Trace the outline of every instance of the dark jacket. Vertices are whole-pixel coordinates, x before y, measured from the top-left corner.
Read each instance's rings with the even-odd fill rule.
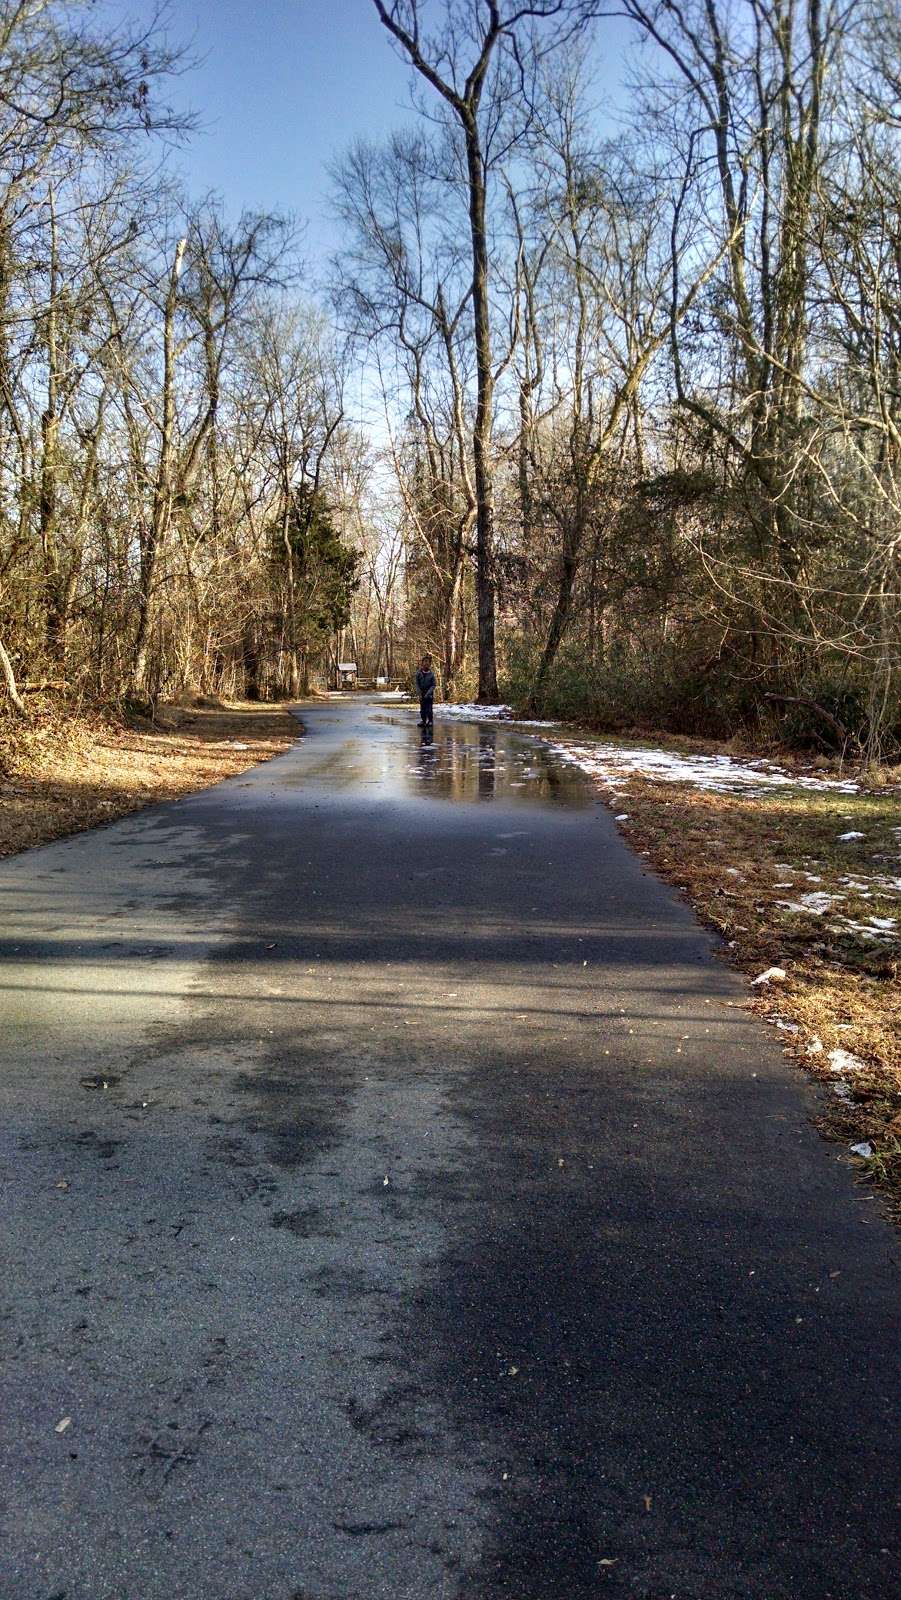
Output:
[[[433,670],[429,669],[425,671],[420,668],[416,674],[416,686],[420,699],[433,698],[436,686],[436,678]]]

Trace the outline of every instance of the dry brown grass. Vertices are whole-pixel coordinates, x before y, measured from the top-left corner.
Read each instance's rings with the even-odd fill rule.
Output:
[[[206,704],[188,708],[163,708],[154,723],[144,719],[67,715],[50,701],[31,705],[28,725],[0,723],[0,857],[115,819],[147,805],[193,793],[266,760],[286,749],[299,732],[296,721],[281,707],[245,704]]]
[[[861,1177],[878,1185],[891,1210],[901,1219],[901,900],[901,793],[897,772],[879,774],[881,784],[857,774],[862,788],[855,795],[828,790],[778,789],[757,797],[721,793],[643,777],[617,777],[615,811],[629,814],[621,830],[662,876],[682,889],[701,919],[723,936],[727,959],[753,979],[771,965],[785,969],[787,981],[749,989],[748,1007],[773,1023],[781,1021],[780,1040],[804,1070],[830,1087],[830,1102],[818,1121],[822,1133],[847,1145],[869,1141],[874,1155],[859,1162]],[[797,908],[805,891],[841,897],[825,915]],[[897,919],[895,929],[876,940],[851,926],[876,917]],[[860,1059],[864,1071],[833,1072],[828,1055],[837,1049]],[[727,748],[691,741],[695,752],[721,753]],[[840,843],[838,835],[854,830],[865,837]]]

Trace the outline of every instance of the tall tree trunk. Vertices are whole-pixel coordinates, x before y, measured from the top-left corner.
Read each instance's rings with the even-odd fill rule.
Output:
[[[472,113],[464,121],[469,189],[469,209],[473,265],[473,309],[477,379],[477,401],[473,432],[473,450],[476,496],[476,573],[478,632],[478,702],[495,703],[498,699],[495,633],[496,598],[495,585],[495,515],[492,468],[492,418],[494,387],[489,312],[485,174],[476,118]]]
[[[185,237],[177,242],[169,283],[164,314],[163,414],[159,455],[150,521],[145,531],[140,560],[141,580],[138,604],[138,625],[134,649],[131,683],[132,691],[142,696],[147,688],[149,646],[156,608],[156,578],[171,519],[172,508],[175,411],[174,396],[175,374],[175,322],[178,288],[187,242]]]
[[[16,711],[22,717],[27,717],[27,709],[18,689],[13,668],[8,654],[1,640],[0,642],[0,673],[5,683],[10,700]]]
[[[573,595],[584,531],[584,509],[580,503],[575,509],[572,522],[566,529],[561,556],[561,564],[554,608],[542,657],[537,670],[530,697],[533,708],[537,707],[566,631],[570,618]]]
[[[445,622],[443,646],[443,691],[446,697],[450,697],[460,664],[459,625],[464,573],[462,548],[458,553],[453,570],[445,607]]]
[[[412,65],[451,106],[464,134],[473,276],[472,287],[477,386],[477,400],[472,439],[477,510],[477,591],[479,680],[478,699],[484,704],[498,701],[495,636],[495,539],[492,463],[492,440],[494,379],[490,330],[488,251],[486,220],[486,162],[479,131],[479,110],[491,58],[505,30],[516,22],[513,18],[504,23],[497,0],[489,0],[478,55],[466,76],[462,92],[457,86],[460,63],[443,58],[450,71],[444,79],[434,61],[427,60],[421,49],[418,7],[401,8],[395,0],[373,0],[381,22],[403,48]],[[404,24],[412,20],[412,31]]]
[[[41,417],[42,452],[38,497],[38,518],[44,578],[44,626],[48,654],[54,666],[62,669],[64,653],[63,597],[64,577],[61,567],[57,533],[59,405],[58,294],[59,280],[58,246],[54,190],[51,186],[48,192],[50,231],[49,287],[46,320],[47,387],[46,405]]]

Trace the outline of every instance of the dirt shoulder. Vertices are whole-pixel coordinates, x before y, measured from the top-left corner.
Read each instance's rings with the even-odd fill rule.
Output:
[[[193,793],[265,761],[287,749],[299,733],[297,721],[281,706],[243,703],[161,708],[154,722],[138,718],[127,724],[113,718],[64,715],[50,704],[34,706],[28,727],[0,725],[0,858],[112,820],[150,804]]]
[[[553,743],[590,773],[630,843],[661,876],[681,889],[701,919],[723,936],[726,958],[750,978],[747,1005],[775,1028],[786,1051],[828,1090],[818,1124],[823,1133],[851,1150],[862,1179],[876,1185],[896,1217],[901,1217],[901,788],[891,773],[884,784],[819,763],[751,761],[761,772],[761,784],[731,790],[706,786],[706,762],[742,763],[731,747],[693,741],[641,740],[645,750],[701,763],[697,779],[675,776],[678,766],[650,761],[630,770],[639,741],[595,739],[561,729]]]

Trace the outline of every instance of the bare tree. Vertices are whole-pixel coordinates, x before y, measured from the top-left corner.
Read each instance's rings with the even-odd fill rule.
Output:
[[[536,179],[530,204],[530,241],[515,206],[519,278],[523,288],[518,355],[521,428],[527,435],[518,441],[520,492],[527,507],[531,543],[539,521],[553,527],[554,594],[532,692],[538,703],[571,620],[579,571],[590,535],[594,534],[592,601],[596,617],[601,525],[613,532],[617,483],[627,456],[639,474],[643,465],[642,384],[720,263],[723,248],[706,257],[681,213],[681,199],[693,173],[662,170],[623,143],[591,141],[584,63],[575,55],[563,69],[545,77],[534,106],[528,149]],[[671,242],[675,229],[681,253],[692,260],[692,272],[676,301],[671,294]],[[618,594],[624,564],[611,545],[603,564],[609,568],[607,602]],[[523,410],[523,389],[528,389],[528,410]]]
[[[466,258],[457,245],[452,218],[448,216],[449,165],[443,141],[395,135],[384,150],[357,143],[335,172],[339,211],[350,228],[350,245],[335,264],[338,307],[357,343],[375,349],[384,398],[397,401],[406,419],[400,430],[389,426],[389,452],[403,502],[405,522],[413,544],[407,577],[417,570],[417,557],[424,557],[431,588],[437,589],[439,639],[427,641],[441,657],[444,692],[449,694],[464,664],[466,640],[465,581],[477,511],[477,490],[472,466],[469,394],[472,359],[470,311],[471,287]]]
[[[490,297],[490,255],[487,204],[489,168],[512,135],[502,127],[507,109],[528,77],[530,62],[537,54],[535,27],[541,22],[554,22],[559,35],[570,35],[588,16],[591,8],[577,0],[548,0],[505,7],[496,0],[481,0],[474,6],[448,4],[443,27],[433,36],[423,32],[423,0],[373,0],[380,20],[415,70],[448,107],[462,135],[465,160],[472,270],[472,308],[476,369],[476,400],[472,437],[476,498],[479,701],[493,702],[498,700],[495,630],[495,520],[492,449],[496,357],[492,345]]]
[[[116,161],[137,132],[183,132],[190,122],[157,101],[158,90],[180,61],[163,41],[154,25],[142,30],[98,26],[74,0],[12,0],[0,8],[0,317],[0,413],[15,441],[20,488],[36,472],[39,529],[51,648],[62,663],[73,584],[77,580],[78,560],[61,558],[58,510],[60,425],[84,378],[70,336],[84,312],[83,302],[76,309],[71,279],[65,281],[56,200],[89,166]],[[31,402],[34,360],[29,345],[29,329],[37,334],[45,355],[45,400],[40,447],[33,451],[26,418]],[[31,530],[28,514],[20,518],[16,544],[27,543]],[[12,661],[7,651],[4,674],[11,693],[16,692]],[[14,343],[21,334],[22,363],[17,375]],[[21,494],[20,507],[28,507],[29,494]]]

